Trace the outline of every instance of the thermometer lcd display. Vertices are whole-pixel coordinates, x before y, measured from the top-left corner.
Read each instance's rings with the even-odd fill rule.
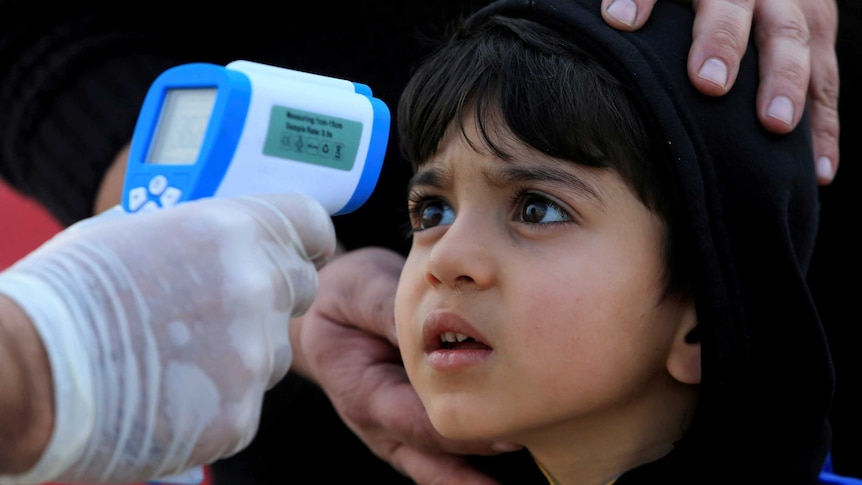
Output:
[[[160,165],[190,165],[195,163],[198,157],[215,103],[217,92],[216,88],[184,88],[166,90],[162,111],[146,163]]]

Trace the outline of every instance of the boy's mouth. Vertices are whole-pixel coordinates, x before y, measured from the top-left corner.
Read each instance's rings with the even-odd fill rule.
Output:
[[[488,347],[475,339],[464,334],[456,332],[443,332],[439,337],[441,350],[454,350],[477,349],[488,349]]]
[[[471,350],[488,350],[492,348],[485,343],[485,338],[465,319],[455,312],[447,310],[437,310],[427,315],[423,323],[423,336],[425,352]]]

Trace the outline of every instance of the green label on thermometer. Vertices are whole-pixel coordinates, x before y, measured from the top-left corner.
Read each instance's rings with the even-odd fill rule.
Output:
[[[363,127],[361,122],[280,106],[272,106],[268,130],[263,151],[266,155],[299,161],[348,171],[352,169],[358,150]]]

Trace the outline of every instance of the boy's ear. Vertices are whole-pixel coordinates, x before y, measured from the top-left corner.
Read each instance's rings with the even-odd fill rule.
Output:
[[[698,334],[696,310],[693,299],[687,298],[681,319],[668,355],[666,365],[668,371],[675,380],[686,384],[699,384],[701,380],[701,344]]]

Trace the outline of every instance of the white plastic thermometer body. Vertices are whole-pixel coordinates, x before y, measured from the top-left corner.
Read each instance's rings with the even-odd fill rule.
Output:
[[[302,192],[312,195],[333,215],[351,212],[363,204],[374,189],[381,169],[389,134],[390,114],[385,102],[373,97],[369,86],[340,79],[240,60],[224,66],[202,63],[185,64],[167,70],[154,81],[143,104],[132,140],[121,205],[128,212],[154,210],[197,198],[285,192]]]

